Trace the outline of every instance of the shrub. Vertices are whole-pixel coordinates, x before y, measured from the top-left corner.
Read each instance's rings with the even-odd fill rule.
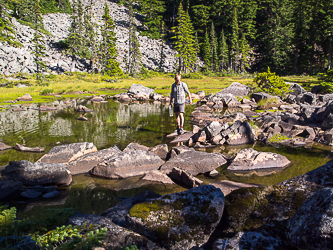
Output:
[[[321,92],[324,93],[329,93],[333,92],[333,69],[326,71],[326,74],[320,74],[319,80],[323,81],[320,83],[321,87]]]
[[[182,78],[187,79],[185,78],[192,79],[201,79],[203,78],[201,74],[197,72],[195,72],[193,73],[184,74],[183,73]]]
[[[267,72],[259,73],[256,76],[253,80],[253,82],[254,86],[249,85],[252,89],[254,87],[257,92],[261,92],[259,91],[265,92],[270,94],[283,96],[288,93],[290,92],[289,89],[289,85],[284,82],[281,78],[274,73],[269,71],[270,70],[269,66]]]
[[[52,89],[44,89],[40,94],[40,95],[44,95],[53,93],[54,90]]]

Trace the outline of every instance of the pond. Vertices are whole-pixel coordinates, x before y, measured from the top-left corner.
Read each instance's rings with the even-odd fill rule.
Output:
[[[166,136],[175,130],[175,118],[169,116],[168,106],[160,103],[135,103],[125,104],[110,100],[105,103],[94,103],[84,99],[76,100],[63,100],[48,104],[57,107],[57,111],[47,112],[39,112],[37,104],[30,104],[18,105],[26,111],[15,112],[11,110],[17,105],[6,106],[7,110],[0,111],[0,137],[6,145],[15,146],[15,143],[24,144],[29,147],[44,147],[46,152],[57,145],[79,142],[93,142],[99,150],[117,145],[122,150],[132,141],[150,147],[160,144],[167,143],[170,148],[177,145],[169,143],[173,139]],[[161,185],[141,180],[141,176],[118,180],[109,180],[95,177],[87,174],[73,176],[73,184],[69,187],[63,189],[63,193],[55,199],[44,201],[37,201],[28,203],[24,201],[15,201],[14,205],[23,213],[35,213],[48,207],[71,207],[84,213],[99,214],[106,209],[113,206],[126,197],[130,197],[145,190],[149,190],[162,194],[182,191],[186,189],[176,185]],[[332,157],[331,148],[315,144],[310,148],[273,147],[256,144],[254,145],[230,146],[219,146],[214,148],[206,149],[207,152],[216,152],[224,154],[233,155],[243,148],[253,147],[255,150],[278,153],[287,157],[292,162],[288,167],[279,172],[265,173],[265,177],[261,172],[246,174],[236,174],[226,170],[227,166],[218,167],[219,175],[213,177],[197,176],[206,184],[223,180],[227,180],[265,185],[272,185],[299,175],[303,174],[324,164]],[[14,160],[22,160],[37,161],[44,153],[25,153],[11,149],[4,151],[0,151],[0,166],[3,166]],[[81,104],[95,111],[84,115],[89,121],[83,121],[76,119],[83,114],[75,112],[74,108]],[[195,105],[186,105],[184,130],[193,130],[189,115],[194,109]]]

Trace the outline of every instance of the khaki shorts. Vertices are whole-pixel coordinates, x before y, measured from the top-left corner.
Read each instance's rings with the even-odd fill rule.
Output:
[[[184,113],[185,111],[185,103],[181,104],[174,104],[174,112],[176,113],[180,112],[178,113]]]

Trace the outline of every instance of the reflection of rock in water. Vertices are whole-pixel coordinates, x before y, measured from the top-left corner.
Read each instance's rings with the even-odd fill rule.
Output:
[[[246,171],[239,171],[231,170],[233,171],[227,170],[228,171],[229,171],[233,174],[238,176],[242,176],[246,177],[254,175],[261,176],[265,176],[273,174],[276,174],[282,171],[285,168],[271,168],[267,169],[261,169]]]
[[[27,212],[31,210],[32,208],[42,206],[42,207],[47,206],[55,206],[64,205],[66,202],[66,200],[70,190],[70,188],[68,188],[64,191],[61,191],[59,195],[51,199],[42,199],[28,203],[23,207],[22,212]]]
[[[72,125],[71,121],[60,118],[57,118],[54,123],[53,123],[49,129],[49,135],[52,136],[72,136],[73,134],[72,129]]]
[[[130,124],[131,124],[133,115],[139,115],[139,117],[147,117],[150,115],[159,115],[164,114],[166,109],[165,106],[164,106],[159,103],[144,103],[142,104],[129,104],[131,105],[120,104],[118,108],[117,115],[117,121],[119,126]]]

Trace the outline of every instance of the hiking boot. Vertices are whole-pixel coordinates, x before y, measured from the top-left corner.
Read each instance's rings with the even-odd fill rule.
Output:
[[[179,131],[179,135],[184,133],[184,132],[183,128],[180,128]]]
[[[180,135],[181,133],[181,128],[177,127],[177,134]]]

